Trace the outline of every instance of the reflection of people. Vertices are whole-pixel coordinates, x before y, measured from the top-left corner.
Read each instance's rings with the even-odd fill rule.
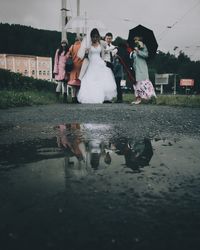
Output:
[[[79,49],[81,45],[81,41],[80,37],[77,37],[74,44],[70,47],[69,51],[72,57],[73,63],[73,68],[71,72],[70,73],[70,80],[68,81],[68,85],[72,86],[72,103],[77,103],[77,94],[78,90],[80,87],[80,81],[78,78],[80,73],[82,62],[82,61],[77,55]]]
[[[60,93],[62,90],[63,94],[63,102],[67,102],[67,86],[68,74],[65,69],[65,65],[67,60],[70,55],[68,51],[69,49],[66,40],[63,40],[59,49],[56,50],[54,62],[54,68],[53,72],[55,76],[55,79],[58,83],[56,90],[56,96],[58,101]]]
[[[81,86],[77,97],[80,103],[102,103],[105,101],[111,101],[116,95],[116,86],[114,77],[112,72],[106,65],[103,59],[104,55],[105,47],[105,42],[100,40],[100,35],[97,29],[93,29],[90,34],[91,40],[90,48],[86,48],[85,42],[83,39],[79,53],[79,57],[83,59],[86,54],[88,53],[89,64],[88,65],[85,73],[81,81]]]
[[[148,69],[147,65],[146,60],[148,57],[148,51],[146,46],[142,41],[142,37],[134,37],[135,48],[134,49],[130,54],[130,59],[134,59],[133,66],[135,73],[136,82],[133,86],[135,91],[136,101],[131,103],[133,104],[137,104],[141,103],[142,99],[148,100],[156,96],[153,85],[149,79]]]
[[[94,169],[97,169],[99,167],[100,159],[102,152],[102,145],[100,140],[90,140],[88,146],[89,146],[90,160],[91,167]]]
[[[110,154],[110,152],[106,152],[106,154],[104,158],[104,162],[109,165],[110,165],[112,160]]]
[[[56,126],[56,128],[58,131],[57,137],[57,141],[58,147],[62,149],[64,156],[64,170],[66,178],[70,177],[75,178],[80,178],[86,175],[87,175],[88,172],[86,164],[86,150],[85,145],[81,137],[80,132],[80,128],[81,130],[80,124],[76,123],[71,123],[73,124],[64,124]]]
[[[125,163],[127,166],[128,167],[134,170],[140,169],[138,168],[141,167],[149,165],[149,163],[153,155],[153,149],[151,143],[151,141],[147,138],[145,138],[142,140],[134,142],[130,142],[129,140],[125,138],[121,138],[115,143],[114,143],[116,150],[115,148],[116,153],[120,155],[124,155],[125,159]]]
[[[124,155],[125,157],[126,165],[131,168],[133,169],[137,169],[137,168],[149,165],[149,163],[153,155],[153,151],[152,147],[151,142],[149,139],[145,138],[144,140],[136,142],[134,145],[128,144],[128,148],[126,148]]]
[[[58,147],[66,149],[70,151],[70,154],[76,156],[76,157],[79,161],[83,160],[83,155],[81,150],[80,149],[79,145],[81,142],[80,138],[76,135],[69,134],[67,130],[78,130],[80,129],[80,125],[78,124],[67,124],[65,125],[59,125],[58,127],[59,133],[57,137],[57,139]]]

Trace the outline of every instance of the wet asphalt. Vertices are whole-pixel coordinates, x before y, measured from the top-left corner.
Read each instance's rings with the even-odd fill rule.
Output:
[[[128,249],[155,249],[164,250],[172,249],[199,250],[200,241],[200,108],[173,107],[152,105],[131,105],[123,103],[119,104],[86,105],[58,104],[53,105],[16,108],[0,111],[0,215],[0,249],[38,249],[44,250],[48,249],[63,250],[93,249],[97,250]]]

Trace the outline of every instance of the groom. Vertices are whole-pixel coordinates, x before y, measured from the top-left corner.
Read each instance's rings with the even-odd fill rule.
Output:
[[[105,36],[106,47],[104,57],[104,61],[106,62],[106,66],[110,68],[113,72],[114,75],[117,88],[117,103],[122,103],[122,92],[120,84],[121,80],[123,76],[123,68],[121,64],[117,55],[118,51],[117,47],[116,47],[113,45],[112,44],[113,37],[112,33],[108,32]]]
[[[106,62],[106,66],[110,68],[111,68],[112,71],[113,69],[113,59],[114,57],[117,53],[118,52],[117,48],[113,45],[112,44],[113,37],[112,33],[108,32],[105,36],[106,47],[104,57],[104,61]]]

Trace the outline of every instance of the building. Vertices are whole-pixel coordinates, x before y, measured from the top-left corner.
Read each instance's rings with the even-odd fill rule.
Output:
[[[0,54],[0,68],[4,69],[9,70],[16,73],[21,73],[22,75],[45,80],[51,80],[52,78],[52,58],[50,57],[42,57],[27,55],[6,54]]]

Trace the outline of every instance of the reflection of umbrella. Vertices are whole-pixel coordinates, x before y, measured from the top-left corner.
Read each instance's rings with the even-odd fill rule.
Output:
[[[81,32],[86,33],[91,30],[91,29],[96,28],[100,31],[103,30],[105,30],[105,26],[100,20],[94,19],[90,19],[86,17],[80,16],[76,16],[78,17],[71,18],[68,22],[65,27],[65,29],[72,32],[76,32],[78,28]]]
[[[143,41],[147,47],[149,54],[149,58],[151,58],[155,56],[158,46],[158,44],[154,35],[153,31],[141,25],[139,25],[134,28],[130,30],[129,31],[128,42],[130,47],[133,48],[134,48],[134,42],[133,38],[136,36],[141,36],[143,39]]]
[[[144,139],[133,144],[128,143],[128,150],[125,150],[124,154],[126,162],[127,167],[134,169],[139,169],[137,168],[145,166],[149,165],[149,163],[153,155],[153,151],[152,147],[151,142],[148,138],[144,138]]]

